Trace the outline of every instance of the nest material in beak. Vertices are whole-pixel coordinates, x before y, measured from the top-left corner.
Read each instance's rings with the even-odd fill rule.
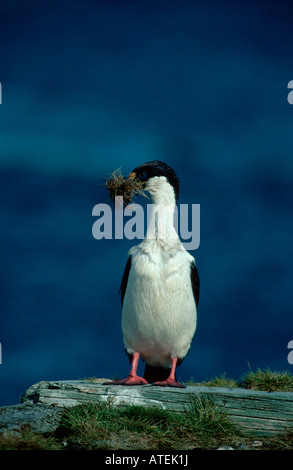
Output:
[[[106,181],[105,185],[108,191],[111,200],[115,200],[115,196],[122,196],[125,206],[131,203],[136,194],[140,194],[144,195],[143,190],[144,183],[139,180],[140,179],[135,178],[135,174],[131,173],[128,178],[124,177],[121,173],[120,169],[116,169],[112,174]]]

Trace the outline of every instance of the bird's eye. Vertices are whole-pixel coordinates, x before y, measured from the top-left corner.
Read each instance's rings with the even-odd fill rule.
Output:
[[[138,178],[143,181],[147,179],[147,174],[146,172],[142,172],[138,174]]]

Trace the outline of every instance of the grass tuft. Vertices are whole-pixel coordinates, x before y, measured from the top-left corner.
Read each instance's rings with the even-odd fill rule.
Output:
[[[244,375],[241,382],[241,386],[254,390],[266,391],[270,392],[275,391],[293,391],[293,377],[291,373],[287,371],[272,371],[268,368],[263,370],[259,369],[255,372],[251,371]]]
[[[234,387],[242,387],[254,390],[273,392],[271,391],[283,391],[288,392],[293,391],[293,377],[291,373],[287,371],[273,371],[269,368],[263,369],[258,368],[256,372],[250,371],[242,376],[239,381],[229,378],[227,378],[225,373],[218,377],[215,377],[209,380],[200,382],[196,382],[192,379],[185,384],[187,385],[208,386],[233,388]]]
[[[228,378],[227,378],[225,373],[218,377],[215,377],[207,381],[202,382],[202,385],[206,386],[223,387],[231,388],[235,387],[239,387],[239,384],[234,379]]]
[[[58,442],[54,437],[45,437],[29,430],[22,430],[18,433],[14,433],[4,432],[0,435],[0,450],[59,450],[63,448],[62,443]]]
[[[237,434],[234,426],[230,422],[224,412],[208,398],[195,396],[191,402],[189,412],[183,414],[160,409],[155,407],[151,408],[140,406],[126,406],[122,408],[118,408],[106,403],[87,403],[67,410],[62,421],[62,431],[68,443],[69,448],[77,448],[92,450],[104,448],[111,449],[119,448],[124,449],[130,448],[135,449],[189,449],[197,447],[213,448],[218,445],[219,441],[230,442]]]
[[[289,432],[281,434],[271,438],[269,441],[264,444],[264,449],[273,450],[293,450],[293,432]]]
[[[196,435],[200,442],[201,447],[208,448],[212,448],[216,447],[220,444],[229,444],[238,437],[238,432],[234,424],[228,418],[223,407],[219,407],[213,400],[212,398],[203,394],[200,397],[196,395],[193,396],[191,402],[191,411],[188,415],[188,424],[192,430],[193,434]]]

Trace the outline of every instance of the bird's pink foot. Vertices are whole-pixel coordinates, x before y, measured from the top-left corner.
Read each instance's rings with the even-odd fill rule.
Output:
[[[143,378],[136,375],[132,376],[133,375],[129,375],[127,378],[115,381],[110,382],[106,382],[102,385],[125,385],[129,386],[140,385],[145,385],[149,383]]]
[[[129,386],[140,385],[145,385],[149,383],[143,378],[138,376],[136,372],[137,372],[138,361],[140,356],[138,352],[134,352],[132,355],[132,364],[130,373],[128,377],[124,379],[119,380],[110,382],[105,382],[104,385],[125,385]]]
[[[153,385],[158,386],[166,386],[180,388],[186,388],[186,386],[180,383],[175,380],[171,379],[167,378],[169,379],[167,379],[163,381],[158,381],[153,383]]]

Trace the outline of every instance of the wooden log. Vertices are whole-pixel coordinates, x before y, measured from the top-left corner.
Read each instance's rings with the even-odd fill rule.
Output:
[[[236,425],[243,435],[254,437],[269,437],[282,432],[293,431],[293,392],[265,392],[239,388],[231,388],[200,386],[188,386],[184,389],[149,385],[141,386],[117,386],[105,385],[88,380],[62,380],[60,381],[42,381],[30,387],[22,397],[22,402],[38,403],[60,407],[69,407],[88,402],[108,402],[115,406],[133,405],[154,406],[171,411],[188,413],[194,396],[206,396],[211,398],[229,417]]]

